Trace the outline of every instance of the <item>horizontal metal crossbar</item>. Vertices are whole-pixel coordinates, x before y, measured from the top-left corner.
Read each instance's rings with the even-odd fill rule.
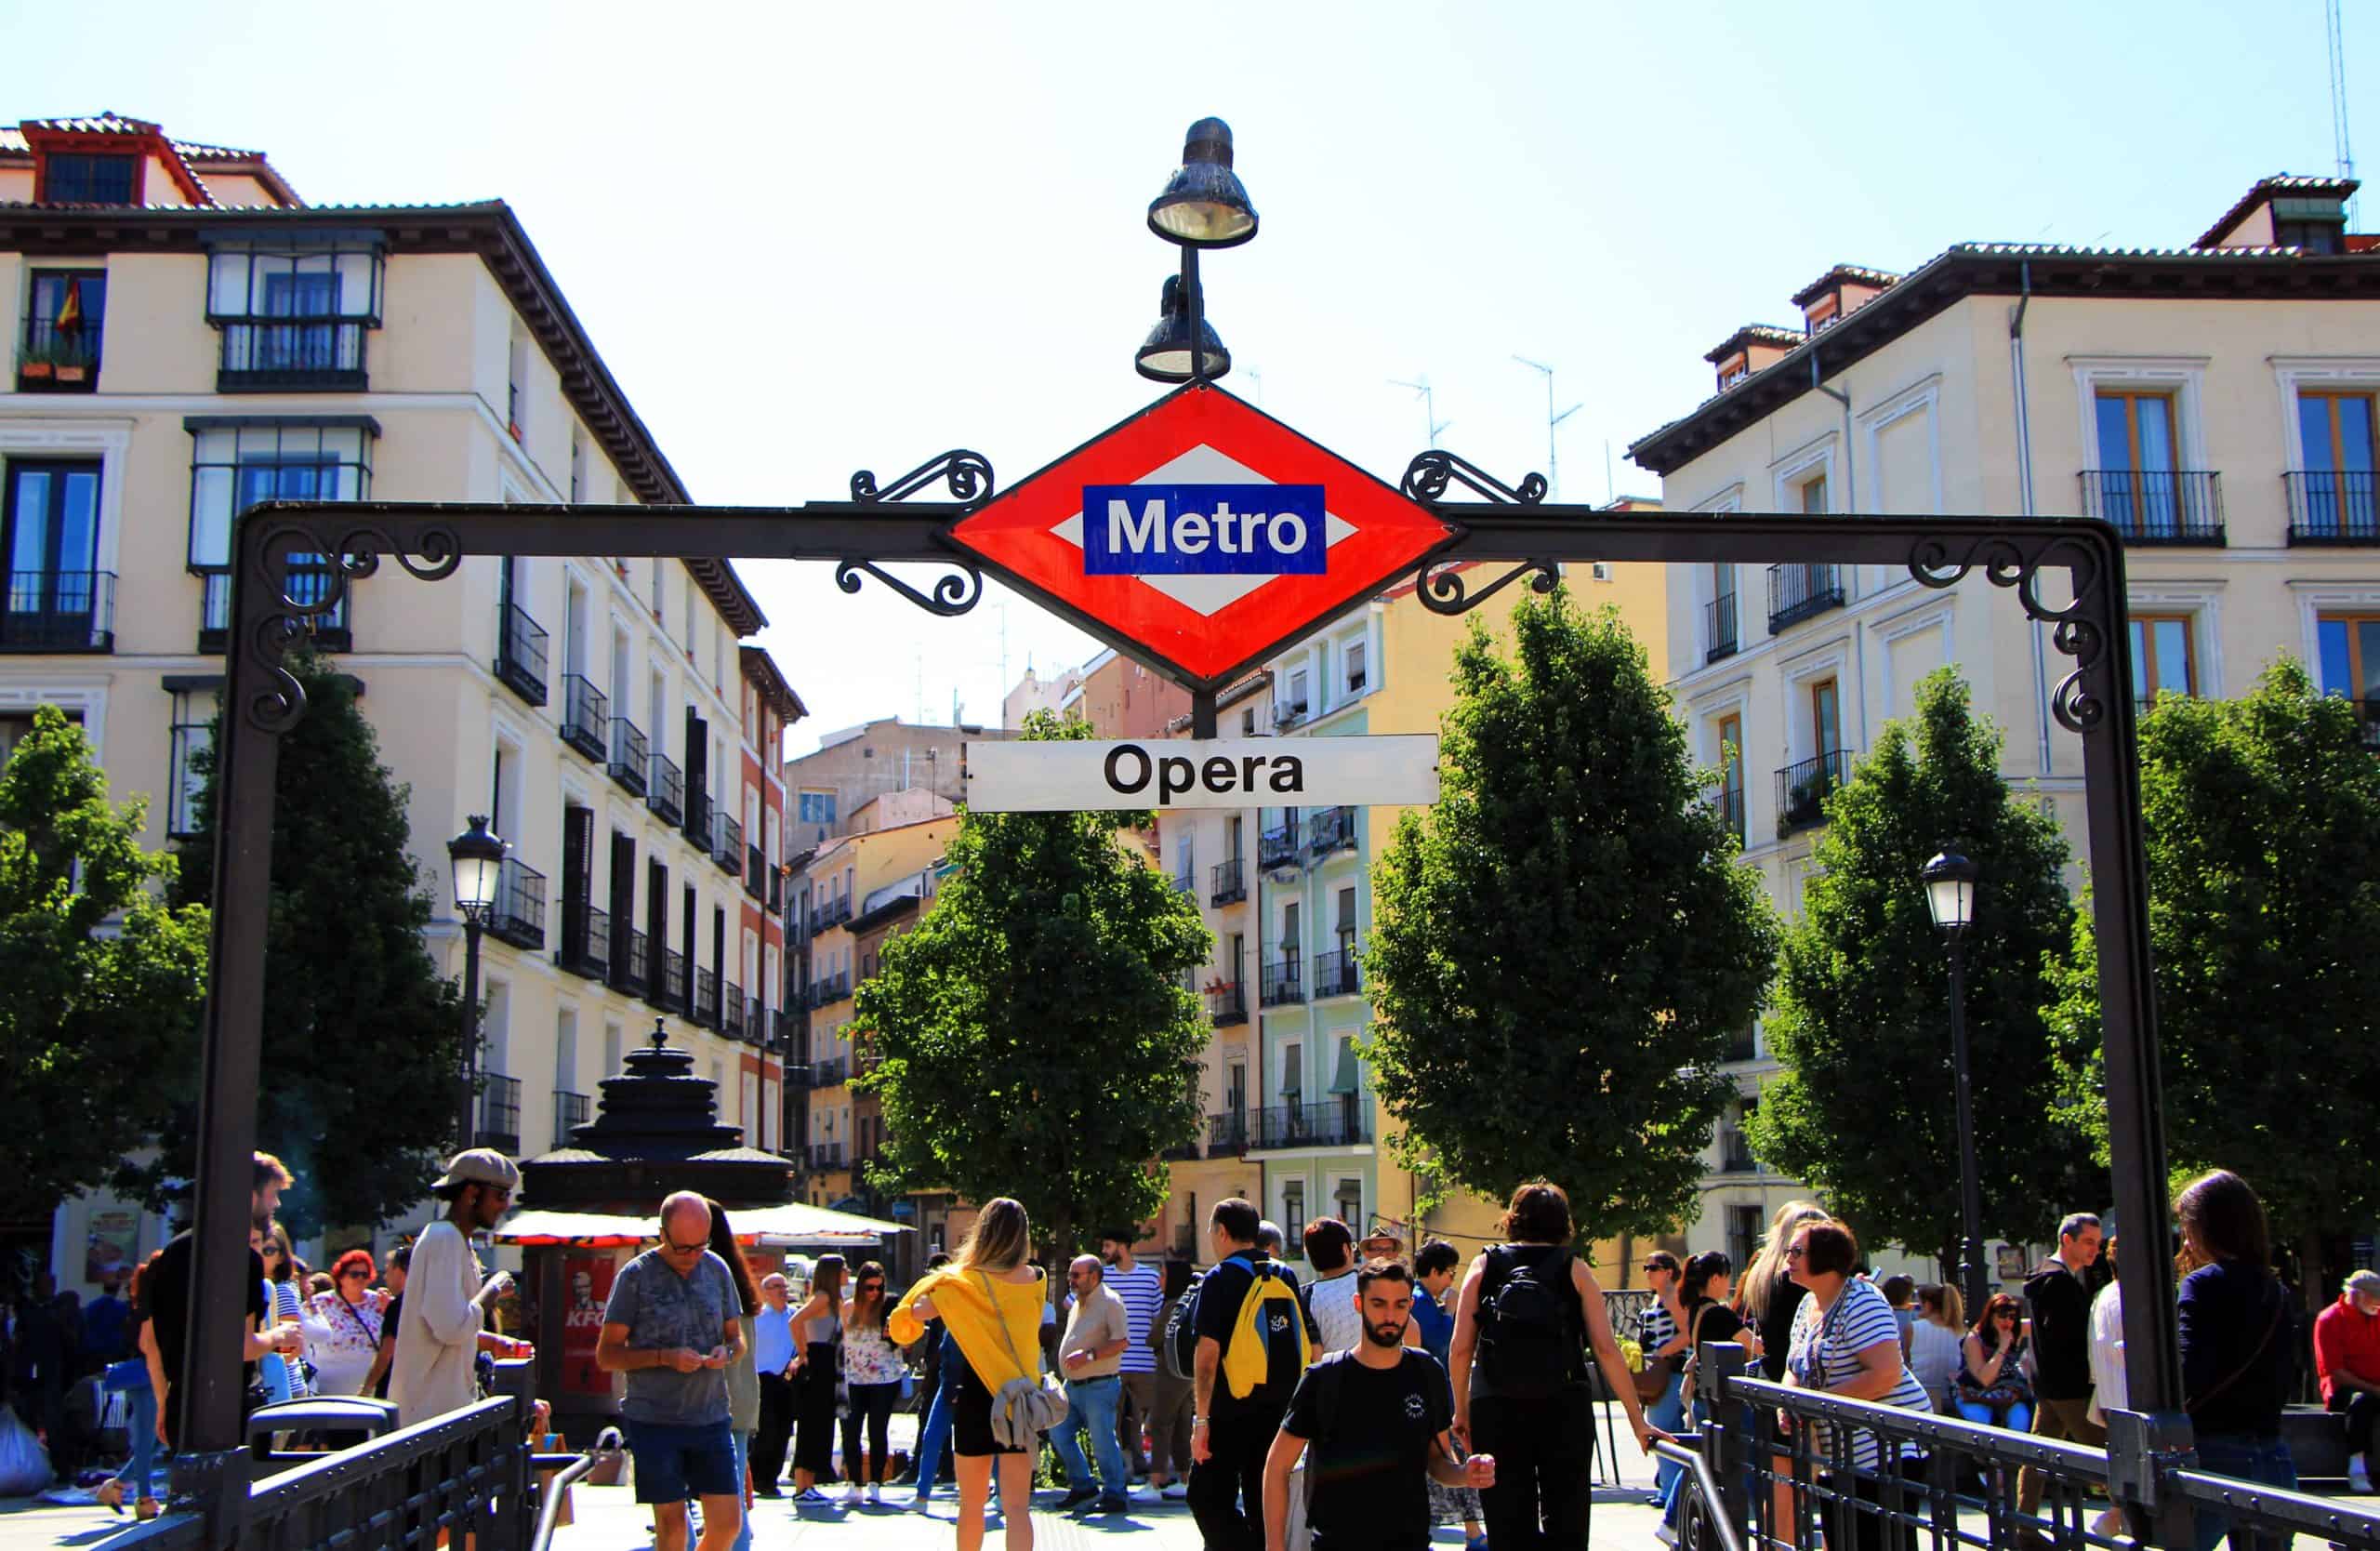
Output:
[[[2013,1466],[2034,1465],[2105,1486],[2109,1473],[2106,1451],[1951,1417],[1745,1377],[1732,1380],[1727,1388],[1735,1399],[1771,1407],[1798,1417],[1871,1431],[1876,1435]]]

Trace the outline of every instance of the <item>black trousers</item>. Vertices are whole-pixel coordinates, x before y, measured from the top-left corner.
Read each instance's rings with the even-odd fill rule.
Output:
[[[2380,1466],[2380,1459],[2373,1456],[2374,1441],[2380,1441],[2380,1396],[2369,1392],[2339,1389],[2333,1395],[2328,1410],[2346,1413],[2347,1432],[2347,1450],[2350,1457],[2362,1457],[2368,1469]]]
[[[1266,1457],[1280,1426],[1282,1412],[1267,1410],[1210,1419],[1210,1460],[1190,1466],[1186,1496],[1208,1551],[1263,1551],[1263,1475]]]
[[[1471,1407],[1472,1452],[1494,1456],[1497,1483],[1480,1493],[1488,1543],[1495,1551],[1587,1551],[1593,1441],[1589,1387],[1578,1383],[1549,1398],[1534,1399],[1474,1395]]]
[[[838,1423],[837,1398],[840,1345],[829,1343],[812,1343],[807,1346],[805,1366],[796,1383],[796,1410],[799,1425],[794,1449],[795,1469],[811,1473],[821,1482],[834,1480],[833,1455]]]
[[[774,1491],[786,1463],[795,1414],[795,1384],[784,1374],[760,1374],[760,1396],[759,1424],[751,1444],[749,1465],[756,1491]]]

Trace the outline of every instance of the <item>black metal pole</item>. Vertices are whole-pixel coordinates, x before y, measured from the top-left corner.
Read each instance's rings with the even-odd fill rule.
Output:
[[[462,1047],[460,1060],[457,1124],[457,1151],[470,1148],[475,1144],[474,1107],[478,1057],[479,985],[481,928],[476,912],[466,909],[464,923],[466,945]]]
[[[1964,1013],[1964,950],[1960,933],[1954,929],[1949,937],[1950,1020],[1955,1070],[1955,1105],[1959,1144],[1962,1198],[1962,1250],[1960,1282],[1970,1319],[1978,1319],[1986,1295],[1982,1239],[1979,1169],[1974,1128],[1969,1044]]]
[[[1191,695],[1191,735],[1194,739],[1209,740],[1218,737],[1217,717],[1217,693],[1210,689],[1195,689]]]
[[[1188,332],[1192,382],[1204,381],[1208,377],[1203,357],[1203,299],[1197,247],[1184,243],[1182,246],[1181,281],[1187,311]],[[1212,736],[1211,733],[1195,736]]]

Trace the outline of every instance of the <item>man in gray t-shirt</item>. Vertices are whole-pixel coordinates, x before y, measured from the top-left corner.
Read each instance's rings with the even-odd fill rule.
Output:
[[[686,1497],[701,1497],[704,1525],[700,1551],[728,1551],[740,1528],[741,1497],[725,1371],[742,1355],[741,1303],[727,1266],[708,1249],[712,1214],[703,1197],[683,1191],[666,1200],[660,1213],[660,1243],[624,1266],[615,1278],[596,1351],[600,1368],[626,1374],[625,1421],[635,1465],[636,1501],[654,1508],[656,1551],[684,1551],[688,1529]]]

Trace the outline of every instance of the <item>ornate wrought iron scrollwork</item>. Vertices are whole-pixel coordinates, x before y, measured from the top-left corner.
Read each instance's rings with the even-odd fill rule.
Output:
[[[992,468],[985,457],[971,450],[956,448],[895,479],[889,486],[879,489],[872,470],[860,470],[850,480],[851,497],[855,503],[875,504],[901,501],[939,481],[945,484],[953,497],[961,502],[988,501],[996,489]]]
[[[2030,618],[2053,625],[2051,643],[2060,654],[2076,659],[2076,666],[2056,684],[2050,696],[2050,710],[2059,724],[2079,735],[2089,735],[2104,725],[2109,707],[2088,687],[2087,678],[2104,660],[2115,621],[2097,618],[2089,605],[2096,594],[2100,561],[2093,547],[2064,534],[2033,544],[2001,536],[1977,539],[1954,561],[1945,541],[1929,537],[1912,550],[1908,565],[1912,577],[1928,588],[1951,588],[1979,563],[1993,585],[2014,589]],[[2038,590],[2042,570],[2055,560],[2069,566],[2074,596],[2064,607],[2051,607]]]
[[[1529,577],[1531,590],[1540,594],[1551,593],[1559,583],[1558,563],[1549,559],[1527,560],[1474,593],[1468,588],[1462,567],[1467,563],[1458,559],[1425,563],[1416,578],[1417,595],[1423,607],[1440,615],[1457,616],[1483,604],[1490,597],[1524,577]]]
[[[1420,502],[1435,502],[1443,497],[1450,484],[1458,483],[1488,500],[1501,504],[1539,505],[1549,492],[1545,476],[1533,471],[1526,476],[1517,488],[1505,484],[1464,458],[1442,450],[1434,449],[1413,457],[1400,483],[1400,490],[1408,498]]]
[[[258,568],[252,581],[271,590],[271,610],[258,622],[251,641],[256,660],[270,672],[271,682],[251,698],[245,711],[250,724],[265,734],[284,734],[303,717],[307,703],[302,684],[284,666],[287,656],[307,635],[306,621],[332,616],[345,600],[350,581],[375,575],[385,553],[416,579],[435,581],[453,575],[461,562],[462,547],[457,530],[441,524],[424,527],[403,545],[387,529],[364,524],[341,531],[335,541],[326,541],[317,530],[293,523],[275,524],[256,549]],[[319,559],[301,573],[320,580],[303,598],[293,595],[290,579],[300,572],[289,563],[294,554],[311,554]]]
[[[958,572],[945,574],[934,581],[931,597],[886,572],[871,561],[845,560],[837,564],[836,583],[844,592],[856,594],[862,588],[861,572],[875,578],[925,610],[939,616],[951,617],[970,612],[983,596],[983,577],[975,566],[961,563]]]

